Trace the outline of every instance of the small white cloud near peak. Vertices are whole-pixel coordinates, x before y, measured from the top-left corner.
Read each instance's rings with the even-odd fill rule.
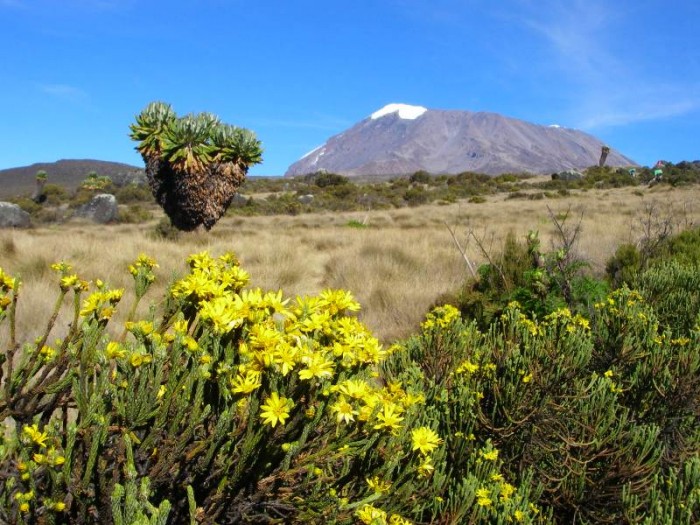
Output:
[[[561,128],[561,126],[557,124],[552,124],[547,127],[554,128]]]
[[[398,116],[402,119],[412,120],[416,119],[426,112],[427,108],[420,106],[415,106],[397,103],[392,103],[373,113],[370,118],[374,120],[393,113],[398,113]]]

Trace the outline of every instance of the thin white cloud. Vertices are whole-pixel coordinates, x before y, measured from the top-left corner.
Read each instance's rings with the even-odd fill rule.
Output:
[[[553,68],[573,87],[570,116],[576,126],[586,129],[613,126],[621,126],[643,121],[651,121],[685,115],[700,109],[698,86],[684,81],[670,82],[647,76],[642,65],[614,52],[615,38],[628,38],[618,25],[625,13],[616,10],[615,4],[596,0],[542,0],[536,3],[529,0],[518,0],[520,23],[545,41],[551,54]]]
[[[65,84],[41,84],[39,87],[42,92],[55,98],[75,103],[83,103],[89,101],[89,96],[87,92],[77,87]]]
[[[622,102],[612,105],[609,100],[601,101],[601,106],[607,101],[609,109],[605,111],[589,111],[587,117],[578,124],[585,129],[591,129],[603,127],[622,126],[639,122],[660,120],[692,114],[700,109],[700,100],[695,97],[683,99],[674,99],[668,97],[659,91],[653,93],[645,100],[637,97],[633,104]]]

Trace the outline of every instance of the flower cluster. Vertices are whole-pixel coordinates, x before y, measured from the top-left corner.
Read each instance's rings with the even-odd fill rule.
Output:
[[[397,384],[381,388],[365,373],[355,377],[342,379],[380,363],[388,353],[361,322],[345,313],[359,310],[359,306],[350,292],[342,290],[324,290],[316,297],[297,297],[293,302],[283,298],[281,292],[264,292],[259,289],[242,290],[249,277],[237,265],[236,259],[231,253],[215,259],[204,252],[189,258],[191,273],[174,284],[171,290],[172,295],[195,309],[201,319],[217,337],[237,337],[237,348],[232,362],[220,363],[217,371],[219,375],[228,377],[229,392],[235,396],[248,396],[266,384],[274,384],[280,377],[292,382],[291,374],[330,397],[329,406],[338,423],[348,424],[355,421],[368,422],[373,430],[394,432],[400,428],[405,410],[421,400],[420,396],[407,393]],[[272,427],[285,424],[297,402],[276,391],[268,391],[260,415],[263,422]]]
[[[11,302],[10,293],[17,287],[17,281],[12,277],[6,273],[0,267],[0,321]]]
[[[392,514],[388,515],[384,510],[375,507],[369,504],[365,504],[355,513],[360,522],[367,525],[411,525],[410,521],[397,514]]]
[[[432,328],[444,328],[450,325],[455,320],[460,318],[460,313],[458,309],[451,305],[447,304],[435,308],[428,314],[425,321],[421,323],[422,329],[427,331]]]
[[[42,485],[39,479],[47,474],[47,469],[53,469],[52,476],[56,476],[66,461],[62,451],[56,445],[57,440],[49,435],[48,429],[41,430],[37,423],[23,426],[20,441],[22,446],[18,459],[15,464],[17,478],[17,488],[13,498],[19,512],[24,515],[37,506],[44,510],[60,512],[66,509],[66,505],[63,501],[53,498],[39,498]]]
[[[134,263],[129,265],[128,269],[135,281],[135,290],[137,299],[140,299],[146,292],[149,287],[155,280],[155,276],[153,269],[158,267],[158,266],[154,259],[144,254],[140,254]]]

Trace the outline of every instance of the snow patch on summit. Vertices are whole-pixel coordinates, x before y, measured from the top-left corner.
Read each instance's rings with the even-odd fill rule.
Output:
[[[403,119],[412,120],[416,119],[426,112],[427,108],[420,106],[413,106],[405,104],[396,103],[392,103],[373,113],[370,118],[374,120],[393,113],[398,113],[399,118]]]

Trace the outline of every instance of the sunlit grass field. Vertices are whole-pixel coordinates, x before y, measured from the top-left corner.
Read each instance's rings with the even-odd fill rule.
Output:
[[[0,267],[21,277],[24,283],[18,316],[18,336],[25,341],[37,336],[50,314],[59,285],[49,264],[61,260],[71,263],[82,279],[103,279],[112,286],[128,288],[120,310],[126,311],[133,297],[127,265],[143,252],[155,258],[159,264],[157,284],[148,294],[156,308],[168,284],[186,271],[186,255],[206,250],[216,255],[233,250],[251,276],[251,285],[270,290],[282,289],[286,296],[313,294],[325,288],[348,288],[362,303],[361,318],[385,343],[412,334],[429,307],[443,295],[455,290],[470,274],[447,228],[451,228],[468,256],[477,265],[486,260],[474,239],[490,254],[497,255],[509,231],[522,239],[529,230],[538,230],[543,248],[548,249],[556,242],[556,232],[550,213],[560,220],[568,213],[567,224],[582,226],[577,255],[590,262],[592,273],[603,274],[605,262],[622,242],[636,242],[663,223],[677,231],[700,223],[700,188],[693,186],[677,189],[659,185],[654,188],[629,187],[616,189],[579,191],[554,199],[507,199],[507,193],[490,196],[482,203],[460,203],[378,211],[262,217],[225,217],[209,232],[184,233],[176,240],[157,239],[153,233],[158,219],[144,224],[99,225],[80,222],[23,230],[0,230]],[[67,325],[70,308],[67,303],[60,324]]]

